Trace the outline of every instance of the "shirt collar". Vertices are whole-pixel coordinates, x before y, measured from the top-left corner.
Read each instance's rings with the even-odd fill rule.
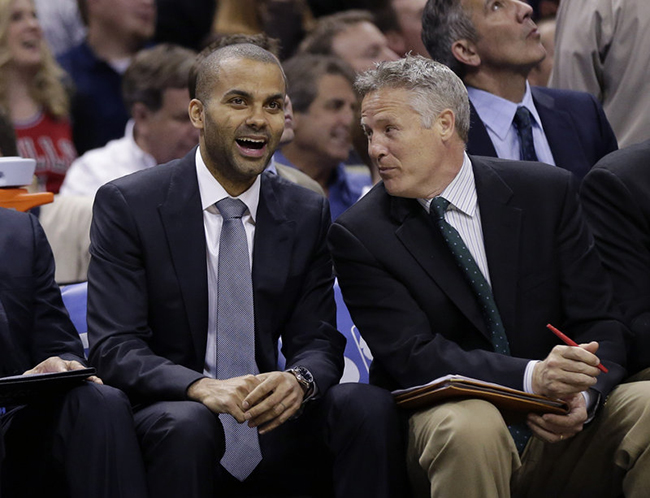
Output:
[[[443,191],[440,196],[449,201],[450,205],[449,209],[454,209],[460,211],[470,217],[474,217],[477,206],[477,196],[474,175],[470,159],[468,155],[464,152],[463,157],[463,162],[459,171],[452,181]],[[432,199],[418,199],[418,202],[428,211]]]
[[[525,106],[531,113],[536,124],[542,123],[535,107],[529,83],[527,82],[524,96],[521,102],[517,104],[489,92],[468,86],[467,88],[469,97],[484,125],[503,141],[511,127],[518,106]]]
[[[135,123],[133,119],[129,119],[126,125],[125,132],[125,136],[129,142],[134,151],[134,155],[139,159],[140,164],[144,165],[144,167],[149,168],[155,166],[157,163],[156,159],[150,154],[142,149],[135,141],[134,130],[134,125]]]
[[[203,160],[200,151],[200,147],[196,148],[195,161],[200,195],[201,199],[202,209],[207,210],[212,213],[217,213],[215,203],[227,197],[231,197],[210,172]],[[261,181],[259,174],[251,187],[235,198],[242,201],[246,205],[254,223],[255,222],[259,200]]]

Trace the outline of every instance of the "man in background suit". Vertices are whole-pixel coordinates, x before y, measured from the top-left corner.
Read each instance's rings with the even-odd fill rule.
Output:
[[[595,238],[598,251],[613,282],[616,301],[621,305],[627,323],[633,334],[633,345],[630,349],[630,374],[650,367],[650,140],[609,154],[598,163],[583,180],[580,192],[583,206]]]
[[[77,498],[125,497],[140,498],[147,496],[145,476],[128,399],[119,390],[103,385],[96,376],[61,395],[52,395],[25,405],[5,406],[0,413],[0,458],[2,471],[0,493],[4,497],[63,496]],[[85,363],[82,343],[64,308],[59,289],[54,280],[54,261],[45,235],[35,216],[0,208],[0,376],[66,371],[82,369]]]
[[[332,224],[328,239],[343,295],[351,316],[374,354],[370,382],[393,389],[421,385],[447,374],[458,374],[568,401],[570,412],[565,415],[527,415],[527,425],[508,428],[499,411],[490,402],[474,399],[446,402],[414,412],[409,419],[408,463],[412,481],[422,496],[505,497],[524,496],[618,496],[623,488],[628,496],[641,496],[649,490],[648,464],[650,385],[647,381],[616,386],[625,376],[625,328],[617,319],[611,304],[612,293],[580,211],[571,173],[546,165],[467,156],[465,146],[469,125],[469,102],[463,83],[448,67],[421,57],[409,57],[381,65],[359,77],[355,86],[362,97],[362,124],[368,137],[369,153],[384,180]],[[566,331],[581,347],[563,346],[545,327],[550,322]],[[599,376],[600,360],[610,371]],[[638,435],[633,444],[627,436],[632,430]],[[534,434],[521,454],[528,432]]]
[[[136,426],[146,462],[151,496],[213,497],[243,492],[257,494],[328,493],[323,478],[334,478],[334,496],[394,497],[403,494],[401,438],[396,411],[389,393],[369,385],[336,385],[342,373],[344,340],[334,327],[335,313],[331,260],[325,244],[330,217],[326,198],[264,171],[283,131],[286,82],[278,59],[251,43],[228,46],[209,54],[199,65],[195,86],[191,85],[190,119],[200,132],[199,147],[185,158],[111,182],[97,192],[91,238],[88,316],[91,360],[108,382],[122,388],[134,402]],[[229,282],[221,265],[225,231],[222,202],[244,204],[239,229],[244,228],[251,273],[244,269],[233,278],[239,283],[227,292],[217,290]],[[225,309],[221,303],[248,286],[254,304]],[[220,372],[233,361],[253,362],[225,375]],[[277,371],[279,337],[288,370]],[[240,324],[250,318],[253,323],[250,330]],[[230,455],[240,450],[241,459],[233,461]],[[230,340],[237,346],[222,346],[223,340]],[[231,443],[235,434],[244,443]],[[233,322],[222,328],[223,319]]]
[[[598,101],[588,93],[529,86],[527,82],[528,73],[546,56],[536,25],[531,19],[532,9],[526,2],[519,0],[429,0],[425,8],[423,19],[423,40],[432,58],[449,66],[467,84],[471,106],[471,122],[467,150],[472,154],[520,160],[537,160],[569,170],[581,179],[600,158],[617,148],[616,138]]]

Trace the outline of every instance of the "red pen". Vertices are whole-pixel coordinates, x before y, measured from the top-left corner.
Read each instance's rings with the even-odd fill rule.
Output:
[[[559,338],[566,344],[570,346],[578,346],[578,344],[559,330],[550,324],[547,324],[547,328],[550,330]],[[608,373],[608,369],[600,362],[597,366],[603,373]]]

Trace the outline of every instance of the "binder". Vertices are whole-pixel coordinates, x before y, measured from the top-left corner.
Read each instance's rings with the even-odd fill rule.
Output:
[[[497,384],[487,382],[459,375],[452,374],[441,377],[427,384],[406,389],[398,390],[392,392],[396,402],[399,407],[410,410],[415,410],[429,407],[442,402],[462,398],[473,398],[486,400],[495,405],[502,413],[507,421],[520,421],[530,412],[542,414],[549,413],[564,415],[570,411],[567,403],[561,400],[524,392]]]
[[[89,377],[95,374],[95,368],[85,368],[83,369],[51,373],[30,374],[13,376],[0,378],[0,406],[14,404],[24,404],[50,398],[59,395],[72,388],[79,385]]]

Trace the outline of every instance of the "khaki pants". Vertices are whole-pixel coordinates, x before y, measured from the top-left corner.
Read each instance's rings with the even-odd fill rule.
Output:
[[[573,438],[554,444],[545,443],[532,437],[520,459],[500,412],[491,404],[482,400],[470,399],[449,402],[420,411],[411,416],[409,423],[408,466],[416,497],[470,498],[475,497],[535,497],[600,498],[625,496],[629,498],[650,497],[650,380],[624,383],[614,389],[592,422]]]

